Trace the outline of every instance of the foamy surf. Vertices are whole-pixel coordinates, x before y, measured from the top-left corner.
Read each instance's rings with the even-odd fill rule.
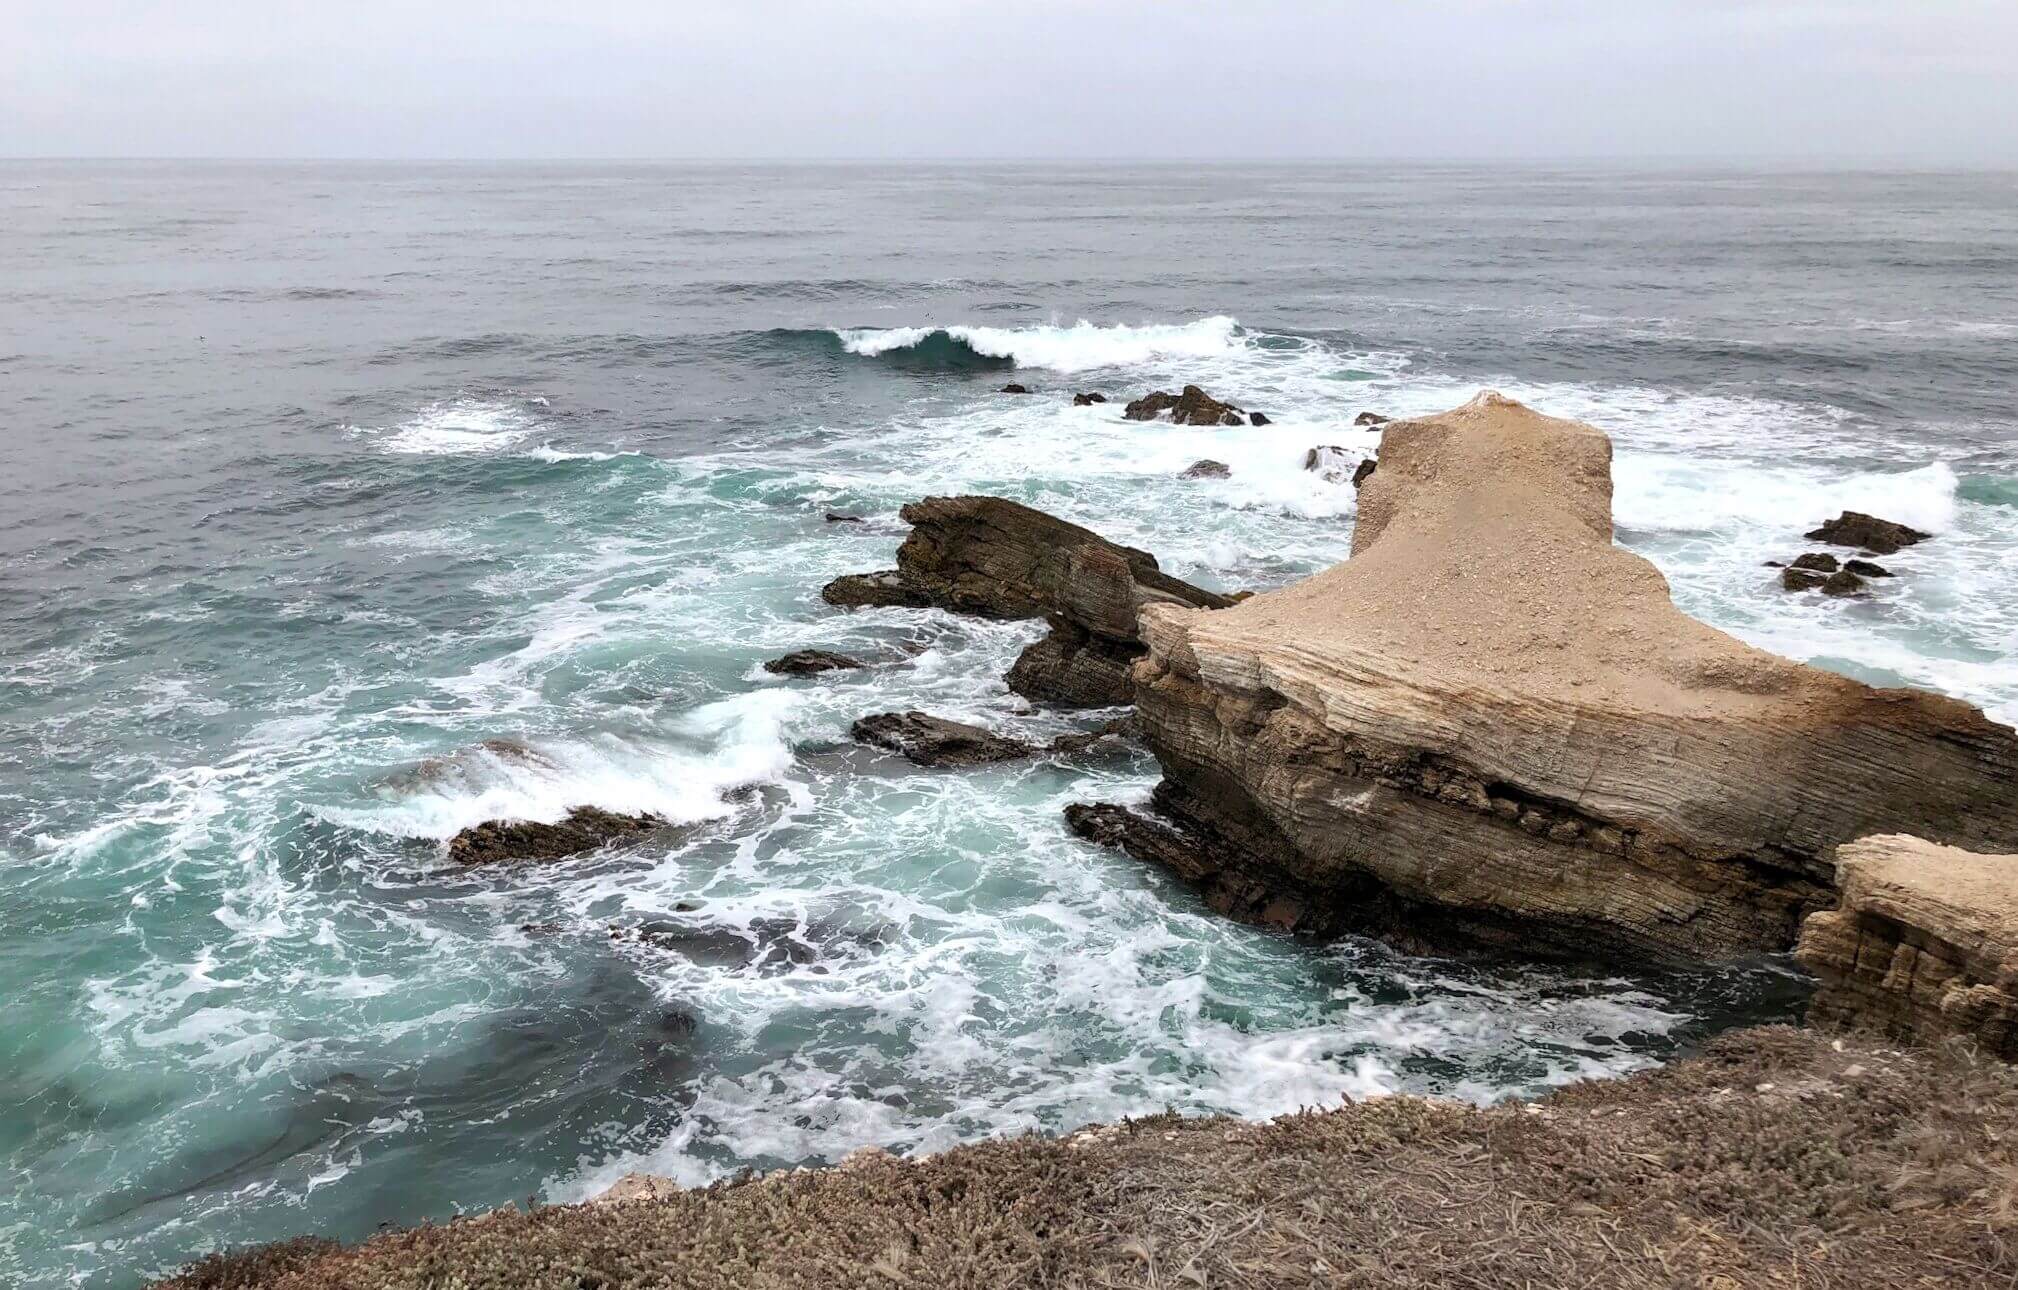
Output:
[[[413,455],[466,455],[496,452],[520,442],[539,428],[539,420],[519,403],[468,397],[431,405],[403,421],[374,433],[385,451]]]
[[[1018,367],[1043,368],[1062,373],[1076,373],[1174,360],[1207,359],[1231,353],[1243,344],[1243,332],[1234,318],[1218,314],[1186,324],[1097,324],[1083,319],[1069,326],[1047,325],[1013,328],[965,325],[835,329],[847,353],[871,357],[917,346],[935,336],[945,336],[984,357],[1006,359]]]

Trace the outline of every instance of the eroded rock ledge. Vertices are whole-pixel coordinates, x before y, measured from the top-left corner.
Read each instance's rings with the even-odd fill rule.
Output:
[[[1802,929],[1797,957],[1822,983],[1809,1013],[1813,1022],[1876,1030],[1894,1038],[1930,1042],[1956,1035],[1970,1036],[1986,1051],[2004,1058],[2018,1058],[2018,854],[1984,854],[1935,845],[1914,836],[1890,835],[1863,839],[1838,850],[1837,878],[1842,907],[1809,916]]]
[[[1145,604],[1135,690],[1145,735],[1167,775],[1160,806],[1234,848],[1254,880],[1303,891],[1382,894],[1381,905],[1416,910],[1422,929],[1575,957],[1701,959],[1791,948],[1803,916],[1834,904],[1833,850],[1867,833],[1906,831],[1957,845],[2018,850],[2018,736],[1961,702],[1913,690],[1882,690],[1758,651],[1678,612],[1653,565],[1611,544],[1610,442],[1603,433],[1488,393],[1445,415],[1384,425],[1379,470],[1364,483],[1350,562],[1212,614],[1169,603]]]
[[[998,619],[1046,618],[1053,630],[1022,653],[1008,675],[1009,688],[1028,698],[1074,706],[1127,704],[1134,696],[1130,667],[1144,652],[1136,627],[1140,607],[1154,603],[1211,608],[1233,602],[1161,572],[1152,554],[1108,541],[1092,531],[1007,499],[983,496],[929,497],[905,506],[899,514],[914,527],[898,551],[898,569],[837,579],[822,590],[824,598],[837,605],[926,605]]]

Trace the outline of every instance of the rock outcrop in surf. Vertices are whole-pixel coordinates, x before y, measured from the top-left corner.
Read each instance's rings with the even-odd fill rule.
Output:
[[[839,578],[823,589],[823,597],[834,604],[920,604],[997,619],[1046,618],[1052,632],[1025,650],[1007,675],[1011,689],[1027,698],[1071,706],[1103,706],[1130,702],[1133,690],[1130,668],[1144,650],[1136,626],[1139,608],[1152,602],[1215,609],[1233,601],[1163,573],[1151,553],[1111,542],[1087,529],[1008,499],[980,496],[926,498],[905,506],[899,514],[914,527],[899,549],[897,570]]]
[[[1876,1030],[1898,1040],[1932,1042],[1958,1034],[1973,1038],[1984,1051],[2007,1059],[2018,1058],[2018,854],[1987,854],[1936,845],[1909,835],[1886,835],[1862,839],[1838,849],[1836,871],[1841,907],[1812,914],[1803,925],[1796,956],[1822,983],[1809,1012],[1814,1023]]]
[[[1214,840],[1254,884],[1309,894],[1427,933],[1576,957],[1700,960],[1791,947],[1802,917],[1836,902],[1832,856],[1838,844],[1875,832],[1909,831],[1954,845],[2018,848],[2018,735],[1962,702],[1913,690],[1882,690],[1761,652],[1680,613],[1654,566],[1611,543],[1610,440],[1588,425],[1546,417],[1490,392],[1447,414],[1385,425],[1378,472],[1364,481],[1350,562],[1212,614],[1172,602],[1144,604],[1134,690],[1146,738],[1166,773],[1158,804],[1187,827]]]
[[[651,813],[625,814],[591,806],[576,806],[559,822],[549,823],[525,820],[489,820],[461,830],[448,843],[449,858],[464,865],[553,860],[584,854],[621,840],[671,827],[666,818]]]
[[[1240,426],[1248,423],[1240,407],[1212,398],[1198,385],[1185,385],[1178,396],[1159,390],[1131,401],[1124,408],[1124,418],[1133,421],[1149,421],[1158,419],[1167,412],[1173,424],[1200,426]]]
[[[1026,741],[999,735],[985,728],[916,711],[872,715],[853,722],[850,734],[860,742],[894,751],[918,765],[932,767],[965,767],[1019,759],[1033,754],[1037,748]]]

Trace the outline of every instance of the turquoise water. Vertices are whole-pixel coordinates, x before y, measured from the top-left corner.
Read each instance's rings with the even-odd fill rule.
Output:
[[[816,597],[827,577],[890,564],[907,499],[970,490],[1014,496],[1156,552],[1174,573],[1223,590],[1279,585],[1347,554],[1353,493],[1300,469],[1312,444],[1366,445],[1353,414],[1434,412],[1486,385],[1614,432],[1620,540],[1659,563],[1684,607],[1761,645],[1874,679],[1927,685],[2018,716],[2018,468],[1997,359],[2018,329],[2010,287],[1980,266],[2018,251],[1999,180],[1947,184],[1937,219],[1909,180],[1644,176],[1617,211],[1618,177],[1229,171],[1211,183],[1149,172],[0,167],[0,260],[15,326],[0,343],[14,469],[0,487],[2,969],[12,1006],[0,1043],[0,1273],[18,1283],[122,1286],[215,1245],[315,1231],[343,1236],[526,1198],[576,1199],[635,1167],[693,1182],[880,1145],[908,1151],[1173,1107],[1261,1115],[1401,1088],[1488,1099],[1656,1061],[1716,1024],[1787,1013],[1799,991],[1774,964],[1607,978],[1410,959],[1358,942],[1320,947],[1225,923],[1160,875],[1063,832],[1066,802],[1146,797],[1154,765],[1130,749],[969,772],[927,773],[845,741],[855,716],[912,706],[1042,738],[1103,719],[1029,709],[998,678],[1039,627],[900,610],[839,615]],[[553,817],[582,802],[691,821],[694,834],[529,871],[452,871],[442,840],[490,816]],[[1783,595],[1761,561],[1799,553],[1801,530],[1847,506],[1922,525],[1938,538],[1885,561],[1902,575],[1854,604]],[[1260,430],[1137,425],[1065,397],[1078,388],[1125,396],[1190,380],[1275,418]],[[762,660],[807,645],[858,654],[874,668],[803,682],[762,674]],[[1201,456],[1232,463],[1229,480],[1178,479]],[[1883,230],[1908,219],[1937,231],[1906,251]],[[996,396],[1006,370],[1039,394]]]

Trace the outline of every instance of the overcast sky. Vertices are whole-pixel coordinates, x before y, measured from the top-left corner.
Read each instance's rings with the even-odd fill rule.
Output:
[[[1729,157],[2018,164],[2018,0],[1337,0],[718,0],[577,0],[539,5],[499,0],[0,0],[0,156],[511,157]]]

